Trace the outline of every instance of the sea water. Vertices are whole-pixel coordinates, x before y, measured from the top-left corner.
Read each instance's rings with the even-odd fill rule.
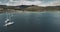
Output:
[[[13,17],[11,17],[11,21],[15,22],[14,23],[14,24],[6,27],[2,25],[5,25],[4,21],[6,20],[6,15],[7,17],[6,13],[1,13],[0,16],[0,32],[60,32],[60,12],[18,12],[14,14],[13,13]],[[8,14],[9,14],[9,13],[8,12]],[[9,15],[9,17],[10,17],[10,16]]]

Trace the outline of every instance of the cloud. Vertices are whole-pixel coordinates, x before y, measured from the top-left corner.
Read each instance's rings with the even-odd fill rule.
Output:
[[[7,0],[9,1],[5,0],[4,1],[6,2],[2,2],[2,0],[0,4],[4,4],[10,6],[22,5],[31,5],[34,4],[32,5],[44,6],[53,6],[60,5],[60,0]]]
[[[24,0],[23,2],[23,0],[17,1],[10,0],[7,4],[8,5],[33,5],[31,4],[35,5],[39,5],[43,2],[39,1],[35,1],[31,2],[33,1],[28,1]]]
[[[47,6],[55,6],[60,5],[60,0],[55,0],[55,1],[48,3],[47,2]]]
[[[0,3],[1,3],[1,2],[0,1]]]

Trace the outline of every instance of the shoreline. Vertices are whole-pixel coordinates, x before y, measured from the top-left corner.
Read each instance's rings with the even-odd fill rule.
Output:
[[[12,11],[8,12],[10,11],[6,12],[8,13],[18,12],[16,13],[24,12],[60,12],[60,11],[22,11],[16,10],[18,11]],[[7,13],[5,12],[7,11],[4,11],[0,12],[1,13]]]

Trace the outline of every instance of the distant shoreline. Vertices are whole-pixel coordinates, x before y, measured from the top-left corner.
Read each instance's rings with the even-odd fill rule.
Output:
[[[7,13],[8,13],[19,12],[17,13],[24,12],[60,12],[60,11],[20,11],[16,10],[18,11],[8,12]],[[6,11],[5,12],[3,11],[1,12],[0,13],[6,13]]]

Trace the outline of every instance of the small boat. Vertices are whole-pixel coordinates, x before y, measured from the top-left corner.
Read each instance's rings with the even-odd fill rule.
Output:
[[[15,23],[13,22],[12,22],[11,18],[13,14],[9,13],[9,15],[7,11],[6,12],[7,19],[5,20],[5,24],[2,26],[6,26],[6,27],[11,25]],[[11,15],[11,16],[10,17],[10,15]]]
[[[5,25],[3,26],[8,26],[13,24],[15,22],[11,22],[10,19],[8,19],[5,21]]]
[[[10,22],[8,23],[7,23],[3,26],[8,26],[14,24],[14,22]]]

